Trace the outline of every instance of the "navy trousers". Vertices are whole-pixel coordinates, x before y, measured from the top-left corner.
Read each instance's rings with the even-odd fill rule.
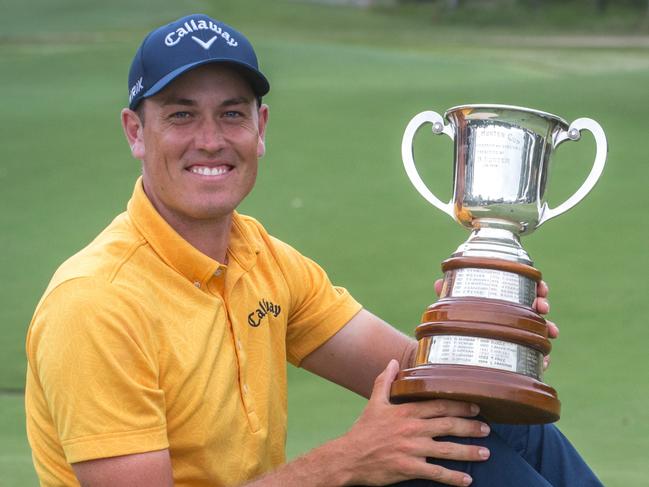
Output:
[[[439,440],[452,441],[458,443],[481,445],[489,448],[491,454],[488,460],[481,462],[470,462],[435,460],[434,463],[469,474],[473,479],[472,487],[603,487],[602,484],[562,433],[553,425],[513,425],[491,424],[492,431],[488,437],[480,439],[474,438],[439,438]],[[435,487],[446,485],[437,482],[420,480],[412,480],[394,484],[393,487]]]

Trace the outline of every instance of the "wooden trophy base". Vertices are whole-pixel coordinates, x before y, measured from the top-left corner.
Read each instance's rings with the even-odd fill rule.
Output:
[[[450,399],[474,403],[480,405],[480,415],[490,422],[514,424],[539,424],[555,422],[560,418],[560,403],[553,388],[539,381],[515,373],[465,365],[427,365],[404,370],[399,373],[390,393],[394,402],[405,402],[428,399]]]
[[[428,307],[416,332],[419,346],[414,367],[400,371],[391,389],[391,398],[395,403],[437,398],[465,401],[478,404],[481,409],[480,415],[491,422],[515,424],[538,424],[554,422],[559,419],[560,405],[556,391],[542,381],[543,358],[551,349],[545,320],[529,307],[499,299],[445,296],[444,292],[440,301]],[[504,261],[501,268],[498,260],[458,257],[444,262],[443,271],[470,265],[473,269],[485,264],[485,268],[513,272],[540,281],[540,273],[532,267]]]

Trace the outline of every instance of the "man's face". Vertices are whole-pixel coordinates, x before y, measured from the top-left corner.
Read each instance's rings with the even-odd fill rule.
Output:
[[[134,156],[142,161],[144,190],[160,214],[177,230],[200,220],[217,220],[228,216],[251,190],[256,180],[258,158],[264,154],[264,135],[268,112],[266,106],[258,107],[253,91],[244,78],[235,70],[227,66],[211,64],[196,68],[181,76],[159,93],[143,101],[144,122],[129,133],[129,117],[135,117],[134,112],[122,116]]]

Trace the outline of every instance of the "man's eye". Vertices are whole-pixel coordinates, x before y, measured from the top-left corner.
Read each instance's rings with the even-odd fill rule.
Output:
[[[236,118],[242,116],[242,113],[238,111],[230,110],[232,111],[226,111],[223,115],[227,118]]]
[[[191,115],[189,112],[185,111],[178,111],[180,112],[175,112],[171,114],[170,118],[178,120],[183,120],[188,119]]]

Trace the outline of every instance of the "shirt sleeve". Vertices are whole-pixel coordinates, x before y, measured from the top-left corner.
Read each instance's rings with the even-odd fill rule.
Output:
[[[291,303],[288,320],[286,342],[288,360],[297,367],[304,358],[323,344],[348,323],[350,319],[363,308],[349,293],[345,288],[333,285],[324,270],[312,260],[304,256],[288,245],[273,238],[282,270],[291,294]]]
[[[158,364],[154,337],[149,321],[137,304],[124,290],[111,283],[92,278],[77,278],[60,285],[45,298],[36,313],[27,340],[28,359],[33,370],[69,463],[101,458],[165,449],[169,447],[166,430],[164,394],[158,383]]]

